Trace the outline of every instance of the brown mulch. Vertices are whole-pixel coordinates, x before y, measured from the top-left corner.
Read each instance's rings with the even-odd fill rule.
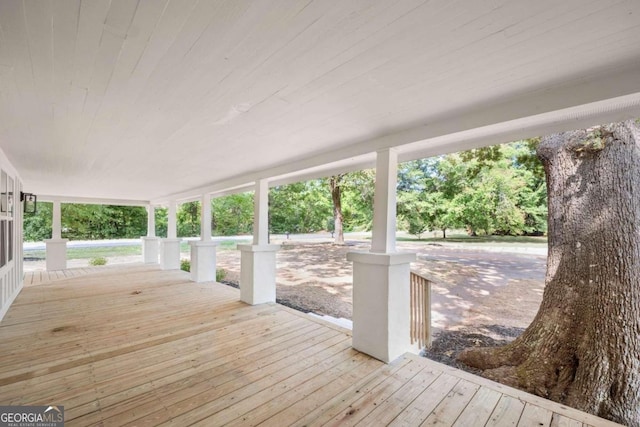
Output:
[[[481,371],[470,367],[461,363],[456,359],[459,353],[463,350],[470,347],[495,347],[505,345],[512,341],[517,337],[522,334],[525,328],[510,327],[506,327],[498,325],[482,325],[478,328],[463,328],[459,330],[446,330],[439,333],[435,336],[430,347],[424,350],[421,355],[435,361],[460,369],[476,374],[482,373]]]

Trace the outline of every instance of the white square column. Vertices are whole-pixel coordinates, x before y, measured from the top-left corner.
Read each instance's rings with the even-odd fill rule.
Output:
[[[162,270],[173,270],[180,269],[180,246],[182,239],[174,238],[166,238],[164,239],[160,239],[160,264]]]
[[[68,239],[61,239],[61,205],[59,200],[53,200],[52,223],[52,239],[45,240],[46,248],[46,270],[48,271],[63,270],[67,268],[67,257],[66,250]]]
[[[384,362],[389,363],[408,351],[416,352],[418,347],[410,343],[410,264],[417,256],[413,253],[404,253],[386,254],[359,252],[351,252],[346,255],[348,260],[353,262],[353,321],[352,342],[353,348]]]
[[[190,266],[191,280],[195,282],[207,282],[216,281],[216,249],[217,243],[212,241],[193,241],[189,243],[191,248],[190,257]]]
[[[275,302],[276,298],[276,253],[280,247],[279,245],[238,245],[238,248],[241,252],[241,270],[240,285],[241,301],[252,305]]]
[[[240,281],[241,301],[252,305],[275,302],[276,296],[276,253],[280,246],[268,244],[268,193],[269,189],[267,180],[258,180],[256,184],[254,199],[254,232],[252,245],[237,245],[241,253],[241,274]]]
[[[161,240],[160,249],[160,262],[162,270],[171,270],[180,269],[180,247],[181,239],[177,239],[177,220],[176,216],[177,206],[175,201],[170,201],[168,209],[168,217],[167,238]]]
[[[142,242],[142,246],[143,262],[147,264],[158,264],[159,260],[159,253],[160,241],[155,235],[155,208],[150,205],[147,208],[148,219],[147,230],[147,236],[141,238]]]
[[[67,268],[67,256],[66,252],[68,239],[49,239],[45,240],[46,248],[46,270],[48,271],[63,270]]]
[[[346,259],[353,262],[353,348],[388,363],[408,351],[416,352],[418,347],[411,344],[410,333],[410,263],[416,259],[416,253],[396,253],[396,195],[397,173],[397,153],[392,148],[377,152],[372,242],[370,252],[349,252]]]
[[[197,282],[207,282],[216,281],[216,249],[217,243],[211,240],[211,198],[209,194],[204,194],[201,200],[201,240],[190,242],[191,249],[190,258],[190,264],[191,280]]]
[[[147,264],[158,264],[159,260],[160,239],[156,237],[141,237],[142,245],[143,262]]]

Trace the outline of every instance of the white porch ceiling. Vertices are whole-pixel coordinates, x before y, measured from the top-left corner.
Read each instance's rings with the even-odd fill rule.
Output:
[[[22,176],[27,191],[58,196],[163,201],[171,197],[188,198],[203,191],[220,193],[245,187],[259,177],[282,182],[370,164],[374,150],[397,145],[403,160],[607,121],[640,116],[640,2],[636,0],[268,0],[0,0],[0,145]]]

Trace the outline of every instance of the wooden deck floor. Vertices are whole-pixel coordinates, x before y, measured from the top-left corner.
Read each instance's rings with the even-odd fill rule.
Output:
[[[614,424],[410,354],[387,366],[351,349],[350,332],[275,304],[250,307],[240,302],[238,290],[219,284],[195,284],[181,271],[165,272],[142,265],[73,277],[25,288],[0,324],[0,405],[63,404],[68,425],[171,425],[180,426],[259,425],[378,425],[605,426]]]
[[[24,286],[27,287],[29,286],[45,284],[59,280],[101,272],[108,269],[115,269],[119,270],[128,267],[121,265],[111,265],[107,266],[92,266],[49,271],[45,270],[40,270],[28,271],[24,273]],[[128,266],[136,265],[140,266],[142,263],[136,264],[128,264]]]

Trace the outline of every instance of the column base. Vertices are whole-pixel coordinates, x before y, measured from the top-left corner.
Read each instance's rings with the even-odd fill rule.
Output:
[[[69,239],[49,239],[45,240],[46,248],[46,270],[49,271],[59,270],[63,270],[67,268],[67,261],[66,246]]]
[[[417,346],[410,343],[410,263],[416,259],[416,253],[385,253],[351,252],[346,255],[348,260],[353,262],[353,321],[352,342],[353,348],[386,363],[390,362],[407,352],[417,352]]]
[[[191,275],[191,280],[195,282],[209,282],[216,281],[216,247],[218,243],[210,241],[190,241],[191,253],[190,269]]]
[[[160,242],[160,264],[162,270],[175,270],[180,269],[180,244],[183,239],[171,238],[163,238]]]
[[[160,239],[157,237],[141,237],[142,245],[143,262],[147,264],[159,264],[159,253]]]
[[[265,303],[275,302],[276,298],[276,253],[279,249],[281,245],[238,245],[238,248],[241,252],[241,270],[240,285],[241,301],[253,305]]]

